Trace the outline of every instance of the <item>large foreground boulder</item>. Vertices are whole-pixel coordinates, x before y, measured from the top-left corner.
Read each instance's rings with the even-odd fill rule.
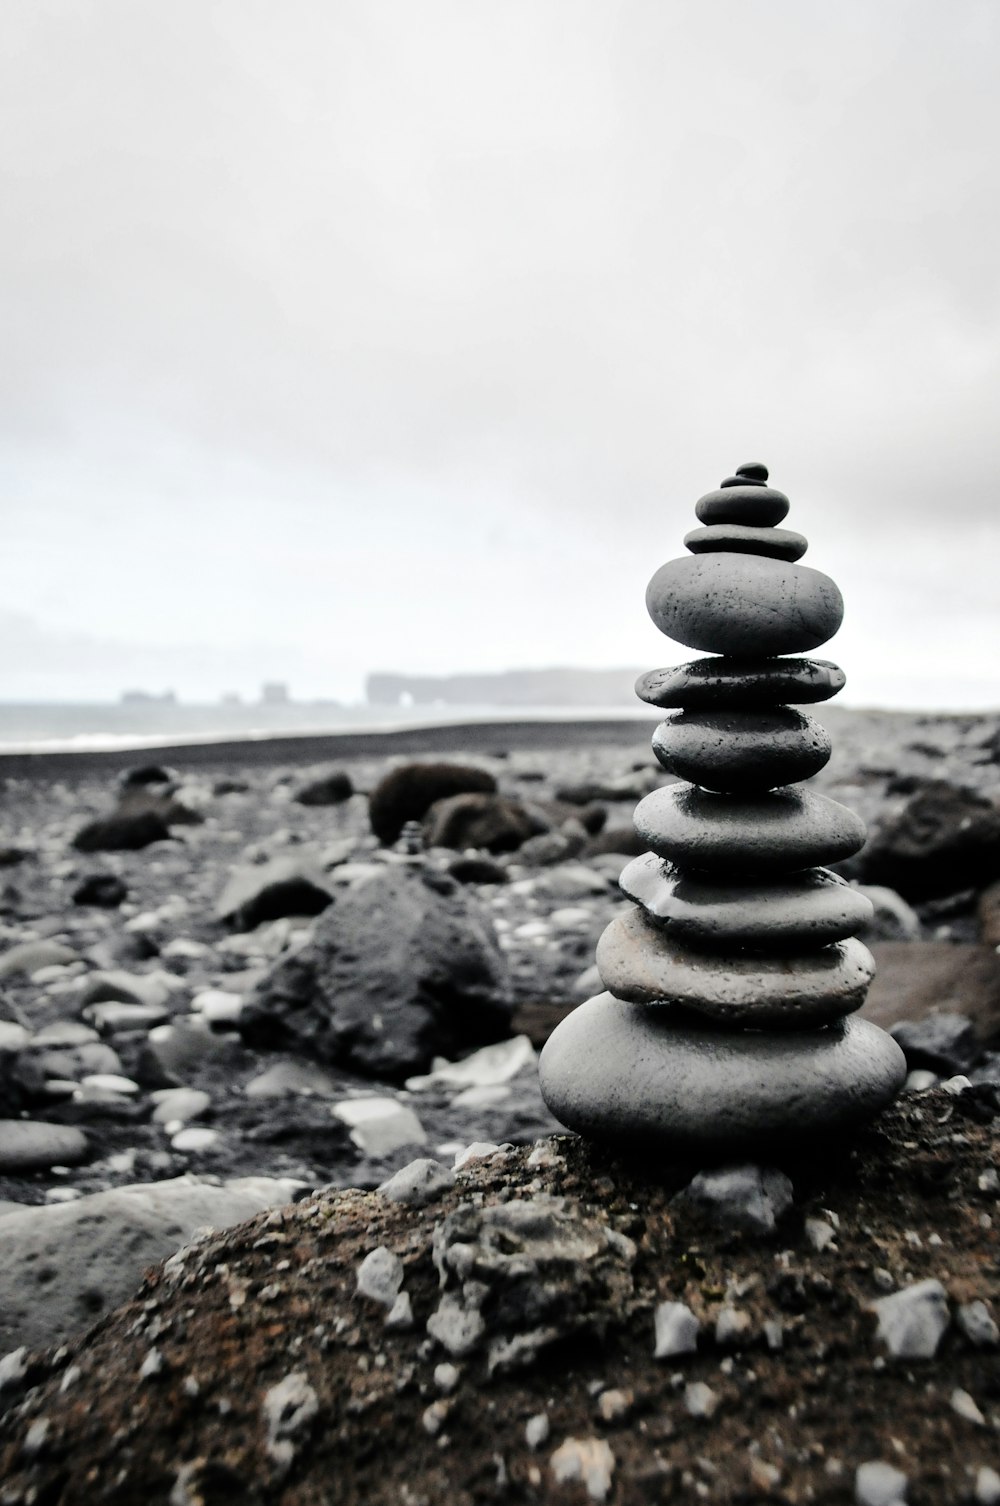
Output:
[[[432,763],[409,763],[392,770],[382,778],[369,795],[369,818],[373,833],[385,845],[396,841],[408,821],[421,821],[435,802],[460,794],[496,792],[496,781],[491,773],[475,766],[436,762]]]
[[[999,1148],[991,1127],[960,1116],[962,1101],[940,1091],[898,1103],[837,1161],[788,1166],[792,1195],[746,1228],[744,1188],[787,1191],[783,1178],[762,1168],[727,1178],[711,1201],[674,1198],[692,1175],[677,1166],[613,1160],[568,1137],[468,1161],[454,1173],[422,1165],[376,1192],[321,1193],[182,1251],[149,1277],[132,1301],[64,1350],[4,1361],[12,1405],[0,1425],[0,1473],[7,1501],[65,1506],[219,1506],[240,1501],[262,1506],[542,1503],[546,1506],[643,1506],[657,1502],[871,1502],[958,1503],[994,1500],[998,1270],[982,1181]],[[895,1493],[874,1496],[867,1487],[892,1469]]]
[[[247,1002],[238,1025],[249,1045],[289,1049],[378,1078],[394,1080],[426,1069],[435,1055],[453,1056],[468,1047],[496,1040],[509,1033],[511,1012],[506,964],[488,916],[469,892],[447,877],[429,870],[402,865],[378,869],[345,891],[316,922],[312,941],[275,965]]]
[[[88,1326],[132,1293],[145,1269],[176,1251],[199,1227],[226,1228],[292,1198],[299,1185],[283,1179],[252,1177],[218,1185],[187,1176],[164,1182],[129,1186],[90,1195],[68,1203],[30,1207],[0,1216],[0,1355],[20,1346],[38,1347],[58,1342]]]
[[[874,832],[860,858],[862,876],[867,883],[889,886],[913,903],[953,894],[966,889],[981,889],[1000,877],[1000,808],[981,794],[934,780],[916,790],[897,817]]]

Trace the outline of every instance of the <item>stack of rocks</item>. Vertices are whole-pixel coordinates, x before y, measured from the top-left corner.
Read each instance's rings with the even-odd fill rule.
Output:
[[[836,633],[844,613],[841,595],[830,577],[796,563],[808,547],[805,537],[777,526],[788,512],[788,498],[767,484],[767,468],[749,463],[696,504],[701,526],[684,539],[690,555],[666,563],[649,582],[646,607],[661,632],[687,646],[719,655],[641,676],[639,697],[668,712],[652,738],[658,762],[682,781],[653,792],[635,810],[635,827],[649,851],[626,866],[620,885],[636,905],[607,928],[598,946],[597,963],[606,991],[574,1011],[553,1033],[541,1057],[542,1092],[552,1112],[567,1126],[588,1135],[697,1154],[779,1146],[827,1139],[866,1120],[891,1100],[905,1079],[905,1058],[890,1036],[857,1016],[875,969],[870,953],[853,935],[871,915],[870,902],[824,865],[848,858],[864,845],[865,827],[851,811],[829,798],[795,786],[824,767],[832,749],[821,723],[789,705],[826,701],[844,685],[843,671],[826,660],[779,656],[808,653]]]

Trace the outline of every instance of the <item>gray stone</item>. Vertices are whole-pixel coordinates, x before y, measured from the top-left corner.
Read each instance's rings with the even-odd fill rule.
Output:
[[[902,1021],[890,1027],[890,1032],[904,1052],[909,1069],[927,1069],[946,1076],[963,1073],[975,1065],[983,1051],[972,1023],[965,1015],[952,1013],[927,1014],[923,1019]]]
[[[275,1063],[250,1080],[244,1087],[244,1096],[257,1099],[279,1099],[297,1096],[315,1096],[331,1098],[343,1090],[343,1085],[322,1068],[306,1060],[283,1060]]]
[[[302,1437],[308,1430],[319,1410],[319,1399],[305,1372],[292,1372],[266,1391],[262,1408],[267,1428],[267,1452],[284,1469],[290,1465]],[[182,1498],[176,1490],[172,1494],[173,1499],[193,1500],[186,1489]]]
[[[950,1321],[947,1293],[939,1280],[928,1279],[909,1286],[877,1300],[873,1305],[878,1321],[877,1337],[882,1341],[891,1355],[898,1358],[933,1358]]]
[[[249,1065],[250,1058],[238,1041],[228,1037],[214,1035],[209,1029],[179,1024],[165,1024],[152,1029],[140,1052],[136,1070],[141,1083],[158,1088],[187,1086],[189,1077],[208,1071],[213,1077],[231,1076]]]
[[[656,853],[683,868],[733,878],[782,874],[842,860],[859,851],[865,840],[864,822],[846,807],[822,795],[796,788],[784,788],[756,796],[725,796],[682,784],[659,789],[640,802],[634,814],[635,828],[641,840]]]
[[[0,1175],[19,1175],[48,1169],[56,1165],[74,1165],[87,1159],[90,1150],[86,1135],[76,1127],[54,1124],[42,1121],[2,1119],[0,1123]]]
[[[873,913],[869,898],[835,874],[823,868],[802,870],[783,879],[757,880],[754,885],[723,883],[683,874],[652,852],[630,862],[620,875],[620,887],[671,935],[699,949],[793,951],[822,946],[858,933]]]
[[[700,1326],[699,1320],[689,1307],[682,1303],[668,1301],[658,1304],[654,1313],[654,1358],[662,1359],[695,1352]]]
[[[755,527],[734,523],[714,525],[691,531],[684,537],[684,545],[693,553],[708,553],[722,551],[755,554],[794,562],[803,556],[809,546],[806,538],[797,532],[771,527]]]
[[[220,1186],[190,1176],[170,1181],[119,1188],[79,1198],[73,1202],[27,1208],[0,1219],[0,1352],[22,1343],[33,1349],[63,1340],[131,1296],[145,1269],[177,1251],[200,1226],[225,1228],[249,1218],[262,1209],[289,1202],[300,1184],[271,1178],[244,1178]]]
[[[238,1026],[249,1044],[267,1049],[286,1048],[381,1079],[396,1079],[426,1069],[435,1055],[457,1056],[463,1049],[507,1036],[511,1009],[507,968],[488,914],[466,888],[431,870],[395,865],[375,868],[370,876],[346,890],[315,924],[312,941],[274,966],[247,1001]]]
[[[780,523],[788,513],[790,504],[786,495],[777,489],[741,481],[704,494],[695,505],[695,512],[700,522],[708,527],[720,525],[738,525],[756,528],[768,528]]]
[[[152,1122],[160,1124],[184,1123],[202,1116],[211,1108],[211,1096],[202,1090],[188,1088],[160,1089],[151,1095],[156,1106],[151,1116]]]
[[[749,1164],[720,1168],[698,1173],[687,1187],[673,1199],[675,1204],[695,1208],[718,1226],[758,1235],[768,1235],[774,1232],[778,1221],[793,1203],[793,1186],[788,1177],[778,1169]]]
[[[908,1486],[908,1478],[905,1473],[885,1461],[868,1461],[858,1466],[855,1476],[855,1506],[903,1506]]]
[[[708,1152],[773,1150],[827,1139],[865,1121],[891,1100],[906,1078],[905,1057],[889,1036],[857,1015],[819,1030],[773,1034],[720,1028],[689,1015],[681,1025],[674,1012],[620,1001],[607,992],[576,1008],[552,1033],[541,1055],[539,1066],[542,1094],[550,1110],[565,1126],[580,1133],[630,1143],[643,1150]]]
[[[45,939],[18,942],[0,956],[0,979],[21,975],[29,975],[45,967],[65,965],[79,960],[79,954],[61,942]]]
[[[757,955],[713,956],[687,949],[682,943],[667,936],[641,909],[635,908],[609,923],[597,946],[597,964],[605,987],[619,999],[650,1005],[674,1006],[699,1012],[712,1020],[753,1029],[797,1029],[825,1023],[861,1008],[874,971],[874,960],[862,943],[852,938],[811,951],[773,958]]]
[[[357,1271],[357,1289],[360,1294],[389,1308],[393,1307],[403,1282],[404,1272],[402,1260],[385,1246],[379,1246],[364,1257]]]
[[[827,700],[838,693],[846,683],[844,671],[830,661],[799,658],[766,658],[755,660],[741,658],[709,657],[670,667],[648,671],[637,679],[634,690],[639,698],[660,708],[709,709],[741,708],[754,709],[793,704],[810,704]]]
[[[965,1337],[976,1347],[991,1349],[996,1348],[1000,1342],[1000,1329],[985,1302],[978,1300],[958,1306],[956,1316],[958,1325]]]
[[[661,565],[647,587],[646,606],[658,630],[676,642],[713,654],[742,658],[803,653],[821,645],[837,632],[843,617],[843,600],[837,587],[827,575],[808,567],[754,555],[726,553],[684,556]]]
[[[809,778],[827,764],[833,746],[828,732],[818,721],[788,706],[759,710],[681,710],[673,712],[657,727],[652,740],[653,751],[661,765],[670,773],[709,790],[739,793],[763,791]]]
[[[429,1158],[420,1158],[408,1163],[378,1188],[379,1193],[391,1201],[414,1207],[423,1207],[435,1200],[456,1183],[454,1171]]]

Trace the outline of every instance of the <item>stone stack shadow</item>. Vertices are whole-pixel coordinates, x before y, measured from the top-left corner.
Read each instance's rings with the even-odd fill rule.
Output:
[[[683,781],[651,793],[635,809],[635,829],[650,850],[627,865],[619,882],[635,907],[608,927],[598,944],[597,963],[606,991],[579,1007],[554,1031],[541,1056],[542,1091],[552,1112],[568,1127],[596,1138],[634,1142],[650,1149],[705,1154],[827,1143],[871,1117],[893,1097],[905,1079],[905,1058],[889,1035],[857,1016],[874,972],[873,958],[854,934],[872,914],[870,902],[826,866],[859,852],[866,838],[862,821],[840,803],[797,786],[827,764],[831,739],[818,721],[794,707],[828,700],[843,687],[845,674],[828,660],[801,658],[836,633],[844,613],[840,592],[830,577],[797,563],[808,547],[804,536],[779,527],[789,509],[788,497],[770,486],[764,465],[743,465],[695,506],[702,526],[685,536],[688,555],[662,565],[649,584],[646,601],[652,619],[665,636],[714,656],[646,674],[636,684],[639,697],[667,712],[652,741],[660,765]]]

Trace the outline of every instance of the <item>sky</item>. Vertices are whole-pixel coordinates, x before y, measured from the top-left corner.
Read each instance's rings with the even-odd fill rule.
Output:
[[[996,145],[1000,137],[1000,6],[985,0],[471,0],[3,0],[0,113],[0,699],[112,699],[131,685],[203,700],[281,677],[297,696],[360,697],[368,670],[427,674],[551,665],[654,666],[693,657],[658,634],[644,611],[645,582],[695,525],[694,502],[742,461],[763,460],[793,505],[787,523],[811,540],[805,563],[832,574],[846,597],[845,626],[823,651],[848,671],[844,702],[933,708],[1000,707],[1000,455],[1000,248]]]

